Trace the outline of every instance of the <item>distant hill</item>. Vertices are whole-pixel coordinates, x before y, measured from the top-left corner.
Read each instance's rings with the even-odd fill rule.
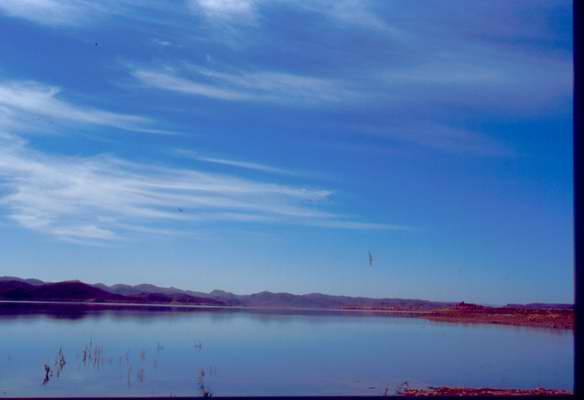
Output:
[[[67,300],[103,302],[107,301],[149,303],[170,303],[231,306],[285,308],[323,308],[327,309],[338,308],[372,308],[385,308],[405,310],[430,310],[447,307],[455,303],[435,302],[411,299],[377,299],[361,297],[336,296],[317,293],[299,295],[287,293],[275,293],[267,291],[246,295],[240,295],[220,290],[214,290],[209,293],[196,292],[172,287],[168,288],[147,284],[134,285],[118,284],[109,286],[102,283],[90,285],[77,281],[53,283],[47,283],[37,280],[24,279],[9,277],[0,277],[0,299],[9,300]]]
[[[0,282],[7,281],[15,281],[24,282],[33,285],[41,285],[47,283],[37,279],[24,279],[16,277],[8,276],[3,276],[1,277],[0,278]]]
[[[515,308],[521,308],[531,310],[574,310],[574,304],[552,303],[530,303],[528,304],[507,304],[506,307]]]
[[[468,311],[488,310],[484,306],[455,302],[438,302],[416,299],[378,298],[339,296],[316,293],[303,294],[277,293],[266,291],[245,295],[240,295],[218,289],[207,293],[179,289],[172,287],[161,287],[150,284],[128,285],[124,284],[106,285],[102,283],[91,285],[76,281],[49,283],[34,279],[24,279],[13,277],[0,277],[0,300],[45,300],[146,303],[203,305],[278,308],[359,309],[413,311],[430,311],[453,308]],[[523,305],[519,304],[507,304],[508,308],[531,310],[573,310],[573,305],[563,304],[532,303]]]
[[[184,290],[172,287],[168,288],[156,286],[151,284],[140,284],[135,286],[123,284],[117,284],[110,286],[100,283],[94,285],[94,286],[112,293],[128,296],[139,295],[145,293],[150,293],[163,294],[171,296],[180,295],[187,295],[197,297],[211,297],[209,294]]]
[[[108,291],[96,286],[86,284],[79,281],[69,281],[54,283],[43,283],[35,285],[29,283],[22,279],[18,280],[0,279],[0,300],[29,301],[69,301],[102,302],[143,303],[172,303],[202,305],[225,305],[217,300],[197,297],[179,293],[175,294],[153,293],[139,292],[132,295],[122,295]]]
[[[380,299],[361,297],[338,296],[314,293],[299,295],[287,293],[275,293],[267,291],[248,295],[237,295],[232,293],[220,291],[214,291],[209,294],[214,298],[219,299],[229,304],[253,307],[289,307],[304,308],[347,309],[356,308],[414,310],[429,310],[442,308],[450,306],[455,303],[437,302],[413,299],[402,299],[388,298]]]
[[[125,299],[123,296],[116,295],[78,281],[71,281],[33,285],[23,281],[18,281],[2,280],[0,283],[0,299],[7,300],[23,300],[46,301],[98,301],[102,302],[107,301],[121,301]]]

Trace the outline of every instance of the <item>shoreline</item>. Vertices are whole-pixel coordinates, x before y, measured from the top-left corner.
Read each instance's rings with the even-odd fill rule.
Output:
[[[272,306],[203,305],[172,303],[145,303],[66,301],[34,301],[0,300],[0,305],[5,304],[27,305],[26,304],[63,306],[72,305],[90,307],[118,307],[199,310],[214,310],[260,311],[283,312],[315,312],[320,313],[324,312],[358,314],[371,314],[384,315],[405,318],[416,318],[429,320],[435,322],[471,324],[483,324],[543,328],[559,330],[574,330],[574,312],[562,310],[521,310],[513,309],[500,312],[495,308],[479,312],[472,310],[457,309],[411,310],[368,308],[359,308],[355,307],[345,308],[294,307]]]
[[[419,389],[410,388],[404,389],[398,392],[398,396],[411,397],[432,397],[457,396],[455,397],[465,396],[495,397],[498,396],[555,396],[574,396],[573,392],[565,390],[539,388],[529,389],[507,389],[483,388],[446,387],[448,386],[435,387],[431,387]]]

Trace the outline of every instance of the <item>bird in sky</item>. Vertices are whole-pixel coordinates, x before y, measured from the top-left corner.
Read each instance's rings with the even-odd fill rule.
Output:
[[[183,211],[183,209],[181,208],[177,208],[177,209],[181,214]]]
[[[373,257],[370,251],[368,252],[369,258],[369,266],[372,267],[373,265]]]

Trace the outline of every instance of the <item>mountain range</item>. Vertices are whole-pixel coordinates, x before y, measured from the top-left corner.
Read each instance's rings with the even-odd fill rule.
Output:
[[[415,299],[353,297],[330,295],[318,293],[303,294],[277,293],[266,291],[245,295],[240,295],[220,290],[214,290],[208,293],[180,289],[172,287],[161,287],[150,284],[128,285],[124,284],[106,285],[102,283],[89,284],[78,281],[46,282],[36,279],[25,279],[3,275],[0,279],[0,300],[21,301],[79,301],[83,302],[161,304],[250,307],[283,308],[355,309],[382,309],[387,310],[428,311],[456,307],[457,302],[439,302]],[[511,305],[515,307],[524,307],[532,309],[571,309],[574,305],[564,304],[550,304],[534,303],[525,305]]]

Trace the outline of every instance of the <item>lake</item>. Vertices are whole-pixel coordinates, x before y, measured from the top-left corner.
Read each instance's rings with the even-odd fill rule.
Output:
[[[413,387],[436,386],[573,389],[573,332],[569,331],[494,325],[465,325],[360,313],[251,311],[215,309],[171,310],[159,308],[119,308],[64,306],[0,304],[0,396],[58,396],[201,395],[205,390],[216,395],[382,395],[387,386],[390,395],[406,380]],[[45,364],[51,369],[45,374]]]

